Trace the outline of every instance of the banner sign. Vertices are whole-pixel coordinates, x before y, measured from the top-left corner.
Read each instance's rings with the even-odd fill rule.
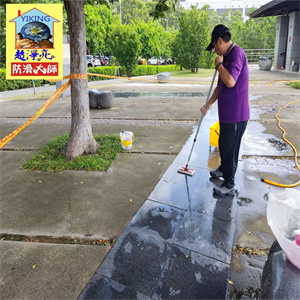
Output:
[[[6,79],[48,79],[61,80],[63,76],[63,8],[62,4],[6,4]]]

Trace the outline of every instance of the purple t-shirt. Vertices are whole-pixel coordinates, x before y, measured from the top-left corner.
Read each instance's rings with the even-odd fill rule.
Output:
[[[223,65],[234,79],[236,82],[235,87],[229,88],[224,84],[219,75],[218,86],[218,103],[219,121],[222,123],[235,123],[245,121],[250,118],[249,106],[248,93],[248,86],[249,78],[247,57],[243,49],[236,45],[234,45],[224,57],[223,61]]]

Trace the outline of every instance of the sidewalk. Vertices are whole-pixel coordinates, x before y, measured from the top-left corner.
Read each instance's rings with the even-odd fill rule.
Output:
[[[206,167],[209,150],[207,130],[200,130],[198,141],[195,146],[195,153],[192,157],[190,167],[196,170],[195,176],[191,177],[177,173],[178,168],[186,164],[187,155],[193,138],[189,139],[177,157],[124,231],[116,244],[106,257],[79,299],[144,299],[148,297],[154,299],[226,299],[227,280],[230,269],[231,251],[233,239],[236,210],[236,203],[233,197],[224,197],[219,199],[212,194],[213,184],[209,179],[209,174]],[[206,125],[203,121],[203,128],[207,127],[210,122],[206,118]]]
[[[212,192],[215,183],[209,177],[209,171],[218,166],[218,150],[209,148],[209,128],[217,119],[217,106],[213,107],[203,121],[189,166],[197,171],[192,178],[176,172],[179,166],[185,166],[199,115],[199,108],[204,103],[209,84],[188,86],[188,92],[203,93],[200,97],[163,97],[163,93],[182,93],[187,91],[186,84],[158,85],[151,83],[138,84],[133,81],[110,81],[103,88],[113,92],[152,93],[157,95],[128,98],[122,97],[116,98],[113,110],[91,110],[93,132],[103,134],[119,133],[123,129],[133,131],[136,138],[131,152],[120,153],[107,173],[89,172],[29,172],[19,169],[23,162],[51,138],[68,131],[70,127],[70,97],[60,98],[39,118],[0,151],[1,171],[1,210],[0,227],[2,233],[23,234],[27,236],[88,237],[102,239],[119,238],[114,247],[28,243],[1,240],[0,247],[3,254],[0,260],[2,297],[9,299],[77,299],[168,299],[224,299],[250,287],[257,289],[260,284],[259,280],[266,257],[250,257],[232,253],[232,246],[267,248],[272,244],[274,238],[266,222],[266,209],[268,193],[282,190],[262,183],[258,179],[263,175],[286,183],[298,181],[299,174],[292,161],[279,158],[290,158],[293,154],[290,148],[284,146],[274,115],[278,108],[289,102],[300,98],[299,91],[280,84],[250,84],[251,120],[244,138],[238,171],[235,197],[217,198]],[[20,126],[25,118],[30,117],[44,103],[40,99],[0,101],[0,131],[1,137]],[[290,141],[300,150],[299,125],[299,104],[294,104],[288,112],[282,112],[281,116]],[[283,74],[250,70],[251,79],[260,80],[287,80]],[[204,79],[209,83],[211,77]]]

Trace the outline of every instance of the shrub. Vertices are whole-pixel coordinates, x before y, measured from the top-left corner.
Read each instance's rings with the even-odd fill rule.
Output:
[[[88,68],[88,73],[100,74],[102,75],[117,76],[118,68],[119,67],[111,66],[104,66],[100,67],[92,67]],[[112,78],[106,77],[92,76],[88,76],[88,81],[94,81],[111,79]]]
[[[33,86],[32,80],[31,79],[25,80],[15,79],[17,80],[7,80],[6,77],[6,70],[4,69],[0,69],[0,91],[14,90],[17,89],[29,88]],[[42,85],[43,84],[43,80],[41,79],[39,80],[34,80],[35,86],[37,87]],[[47,83],[52,85],[56,83],[54,82],[50,82],[46,81]]]
[[[135,69],[132,74],[134,76],[139,76],[154,75],[163,72],[168,72],[173,71],[180,70],[180,66],[176,65],[157,65],[159,66],[151,65],[138,65]],[[123,77],[123,74],[122,75]]]
[[[286,85],[293,87],[291,88],[300,89],[300,82],[291,82]]]
[[[180,70],[180,66],[174,65],[160,65],[156,66],[152,65],[137,65],[133,72],[132,71],[132,76],[141,76],[154,75],[162,72],[166,72]],[[14,90],[17,89],[28,88],[32,87],[32,80],[6,80],[6,69],[0,69],[0,91]],[[88,73],[92,73],[97,74],[113,76],[118,76],[119,71],[119,67],[115,66],[102,66],[100,67],[92,67],[88,68]],[[88,76],[88,81],[94,81],[111,79],[110,77]],[[127,77],[127,73],[125,68],[121,68],[121,77]],[[34,80],[36,87],[43,85],[43,80]],[[51,82],[45,81],[49,84],[55,85],[55,82]]]

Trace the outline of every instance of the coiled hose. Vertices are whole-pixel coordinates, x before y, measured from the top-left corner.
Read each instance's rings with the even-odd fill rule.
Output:
[[[292,102],[291,102],[282,107],[278,110],[276,115],[275,118],[276,118],[278,122],[278,126],[283,132],[283,139],[291,146],[294,151],[295,155],[295,164],[299,171],[300,171],[300,169],[297,160],[297,151],[293,145],[285,138],[286,131],[280,126],[280,120],[278,117],[280,111],[289,105],[290,105],[299,101],[300,101],[300,99],[297,100]],[[289,185],[276,183],[262,178],[260,178],[260,180],[271,185],[272,185],[280,187],[286,187],[286,188],[290,187],[294,187],[300,184],[300,180],[297,182]]]

